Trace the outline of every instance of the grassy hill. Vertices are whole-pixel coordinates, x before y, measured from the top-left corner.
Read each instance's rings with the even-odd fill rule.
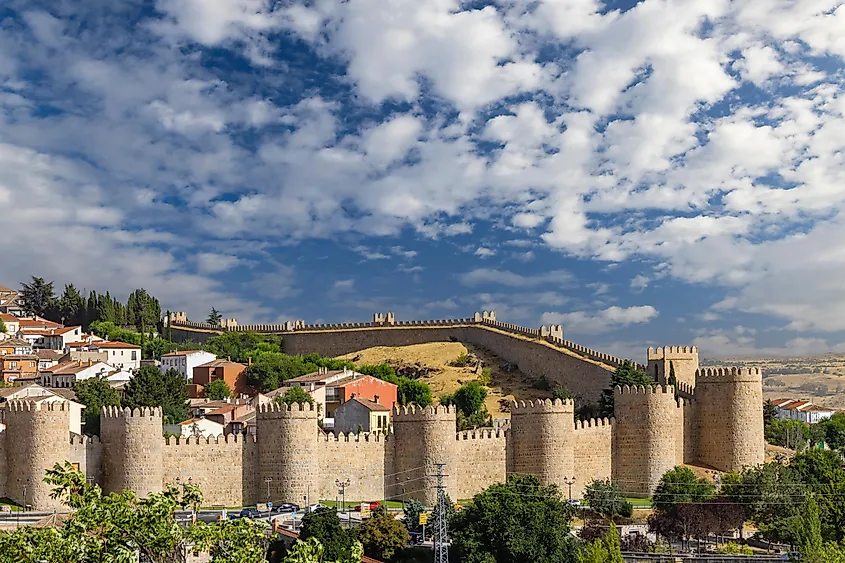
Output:
[[[374,364],[386,362],[398,370],[405,370],[419,373],[419,380],[429,384],[435,397],[456,391],[462,384],[478,379],[481,375],[481,368],[476,369],[477,361],[466,367],[455,367],[449,364],[463,354],[479,359],[482,367],[491,368],[491,382],[487,385],[488,393],[486,405],[493,418],[506,418],[511,415],[500,408],[503,402],[551,397],[550,392],[535,388],[535,381],[525,375],[517,368],[491,352],[458,342],[436,342],[402,347],[375,347],[342,356],[358,363]]]

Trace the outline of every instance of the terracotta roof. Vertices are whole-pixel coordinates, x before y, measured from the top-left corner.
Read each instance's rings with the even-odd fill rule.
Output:
[[[98,364],[108,365],[102,362],[94,361],[82,361],[74,360],[72,361],[64,362],[43,370],[44,373],[50,373],[54,375],[70,375],[75,374]]]
[[[350,399],[352,401],[356,401],[372,411],[388,412],[391,410],[386,407],[368,399],[356,396]]]
[[[223,426],[221,424],[211,420],[199,418],[193,418],[179,423],[177,424],[181,426],[192,425],[193,423],[205,420],[212,423],[216,425]]]
[[[140,345],[137,345],[123,342],[115,341],[101,341],[97,342],[94,342],[90,345],[99,348],[130,348],[141,349]]]
[[[32,346],[30,342],[16,337],[12,337],[4,340],[0,340],[0,347],[25,347],[29,348]]]
[[[167,357],[186,356],[192,354],[201,353],[205,351],[199,350],[187,350],[185,351],[177,351],[162,355],[162,357]]]
[[[63,328],[61,324],[44,319],[20,318],[18,321],[22,330],[29,329],[36,329]]]
[[[33,360],[37,361],[38,357],[34,354],[9,354],[0,356],[0,359],[17,360]]]
[[[246,405],[228,405],[223,407],[218,408],[206,413],[206,416],[215,415],[223,415],[230,412],[234,411],[236,408],[241,407]]]
[[[248,367],[245,365],[240,363],[225,359],[216,359],[196,367],[208,368],[213,367],[223,367],[231,365],[236,365],[244,368]]]
[[[286,383],[292,383],[319,382],[336,375],[344,373],[344,370],[329,370],[331,371],[315,372],[307,374],[286,380]],[[350,374],[355,373],[350,371]]]
[[[34,353],[39,359],[54,360],[58,360],[62,358],[65,354],[64,352],[59,350],[43,349],[35,349]]]
[[[20,320],[19,319],[13,315],[8,314],[4,313],[0,313],[0,320],[1,318],[4,322],[11,323],[16,323]]]

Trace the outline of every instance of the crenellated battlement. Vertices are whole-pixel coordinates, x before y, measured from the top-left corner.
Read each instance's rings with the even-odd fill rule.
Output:
[[[672,395],[674,398],[675,391],[674,387],[666,385],[644,386],[630,386],[627,385],[614,387],[614,395]]]
[[[258,406],[257,412],[257,416],[265,419],[276,418],[295,417],[299,418],[303,415],[309,418],[313,417],[316,419],[319,413],[319,405],[306,403],[292,403],[291,405],[281,404],[274,402],[270,402]]]
[[[476,428],[474,429],[464,431],[457,433],[457,440],[496,439],[501,439],[506,437],[506,429],[480,428]]]
[[[592,429],[593,428],[603,428],[612,427],[615,422],[615,418],[592,418],[594,419],[578,420],[575,421],[575,429],[576,431]]]
[[[68,403],[64,401],[46,402],[48,401],[33,401],[22,399],[7,401],[7,410],[14,413],[43,411],[48,412],[68,412],[70,408]]]
[[[159,407],[142,407],[132,409],[128,407],[123,408],[115,406],[104,406],[101,410],[101,417],[109,419],[116,418],[146,418],[151,417],[162,418],[162,409]]]
[[[762,381],[762,373],[759,367],[720,367],[718,368],[701,368],[696,371],[696,383],[723,382],[738,381]]]
[[[412,404],[404,406],[395,405],[392,412],[394,422],[399,421],[423,421],[452,420],[456,419],[457,409],[454,405],[448,406],[441,405],[421,407]]]
[[[82,435],[71,433],[70,438],[70,442],[71,446],[76,445],[86,447],[99,445],[101,442],[100,437],[95,435],[93,436]]]
[[[574,413],[574,399],[536,399],[538,400],[518,401],[512,401],[510,404],[511,414],[536,413]]]
[[[337,433],[323,433],[322,436],[324,442],[369,442],[376,443],[387,442],[389,438],[380,432],[363,432],[359,433],[351,432],[346,433],[341,432]]]
[[[255,443],[256,440],[254,436],[243,434],[234,433],[206,437],[198,436],[183,437],[179,436],[168,436],[163,438],[165,446],[189,446],[193,445],[197,446],[208,445],[230,445],[239,447],[246,443]]]
[[[654,348],[649,347],[647,351],[647,360],[653,360],[676,359],[685,359],[698,354],[698,348],[695,346],[666,346]]]

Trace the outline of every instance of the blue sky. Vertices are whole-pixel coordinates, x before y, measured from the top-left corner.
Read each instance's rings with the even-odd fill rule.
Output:
[[[500,320],[531,326],[560,322],[570,340],[641,360],[647,345],[698,344],[705,356],[803,354],[845,350],[845,226],[840,211],[845,203],[844,3],[840,0],[647,0],[640,2],[525,0],[462,3],[451,0],[164,0],[141,2],[8,0],[0,12],[0,285],[15,287],[30,275],[125,295],[135,287],[146,287],[168,307],[201,320],[213,306],[243,322],[367,320],[376,311],[394,311],[399,319],[462,317],[494,308]]]

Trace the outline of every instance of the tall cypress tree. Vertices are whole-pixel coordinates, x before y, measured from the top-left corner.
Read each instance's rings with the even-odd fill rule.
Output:
[[[668,385],[673,386],[674,388],[675,399],[677,400],[679,398],[678,385],[678,381],[676,376],[673,362],[670,359],[670,371],[668,381]]]

